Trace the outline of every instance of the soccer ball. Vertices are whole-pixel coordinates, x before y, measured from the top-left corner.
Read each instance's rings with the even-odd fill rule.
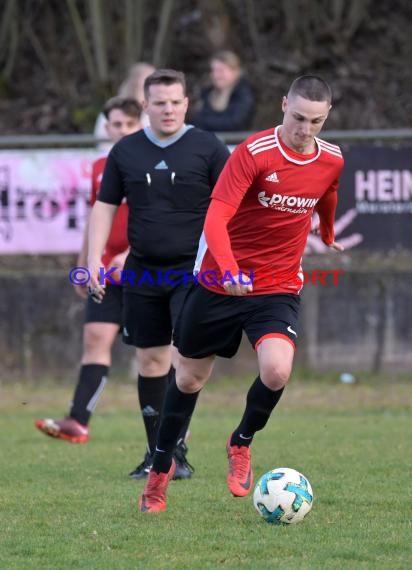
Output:
[[[254,490],[253,499],[254,506],[266,522],[274,524],[294,524],[300,522],[308,514],[312,507],[313,499],[313,493],[311,485],[307,478],[297,471],[290,468],[276,468],[264,474],[258,481]]]

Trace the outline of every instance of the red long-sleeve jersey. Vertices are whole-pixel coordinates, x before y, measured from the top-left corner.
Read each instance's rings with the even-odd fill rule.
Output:
[[[223,169],[212,195],[212,201],[205,223],[205,229],[199,248],[195,269],[201,273],[201,277],[207,272],[208,277],[202,278],[200,282],[213,291],[224,293],[221,283],[225,274],[235,275],[239,271],[253,279],[253,295],[273,293],[299,293],[302,286],[301,262],[314,210],[319,213],[321,237],[327,245],[334,241],[333,224],[336,210],[338,181],[343,167],[343,156],[338,146],[316,138],[316,150],[312,154],[302,155],[285,146],[278,136],[279,127],[254,134],[237,147]]]

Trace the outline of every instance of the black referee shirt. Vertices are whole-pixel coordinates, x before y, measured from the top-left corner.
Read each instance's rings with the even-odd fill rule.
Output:
[[[118,206],[125,196],[129,207],[128,237],[132,253],[143,262],[148,264],[180,267],[186,265],[191,268],[195,259],[211,192],[230,153],[225,145],[212,133],[185,126],[174,138],[157,141],[149,128],[122,138],[112,149],[107,160],[101,185],[97,200]]]

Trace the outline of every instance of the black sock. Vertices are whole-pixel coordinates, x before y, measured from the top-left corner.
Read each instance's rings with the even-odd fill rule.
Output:
[[[154,456],[153,465],[152,469],[157,473],[163,472],[167,473],[170,468],[174,450],[183,426],[186,425],[187,420],[190,419],[195,407],[199,392],[189,394],[181,392],[177,386],[175,381],[171,381],[166,396],[165,403],[162,414],[162,420],[159,429],[156,452]]]
[[[154,454],[159,424],[160,416],[162,410],[168,383],[168,375],[156,377],[145,377],[139,374],[137,384],[140,407],[145,427],[149,454]]]
[[[81,366],[78,381],[69,413],[69,416],[84,425],[88,425],[91,415],[106,384],[109,367],[101,364],[89,364]]]
[[[191,420],[191,416],[189,416],[186,420],[179,434],[178,439],[178,443],[180,442],[184,442],[186,438],[186,435],[188,431],[190,422]],[[172,366],[169,371],[168,378],[169,384],[174,383],[175,383],[176,377],[176,371],[174,367]]]
[[[232,435],[230,444],[238,446],[249,446],[256,431],[262,430],[266,424],[273,410],[277,404],[283,392],[284,388],[274,391],[266,387],[258,376],[250,388],[247,395],[246,406],[242,419],[239,425]]]

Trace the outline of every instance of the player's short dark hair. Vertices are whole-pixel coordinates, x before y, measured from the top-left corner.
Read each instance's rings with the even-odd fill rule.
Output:
[[[288,96],[301,96],[301,97],[311,101],[326,101],[330,104],[332,101],[332,92],[330,87],[326,81],[319,77],[314,75],[303,75],[294,80],[291,85],[288,92]]]
[[[147,100],[149,93],[149,89],[151,85],[157,85],[161,84],[166,85],[181,84],[183,88],[184,95],[186,96],[186,82],[184,73],[173,69],[158,69],[146,78],[144,84],[144,95]]]
[[[115,96],[106,101],[103,107],[102,112],[106,119],[109,119],[110,112],[115,109],[121,110],[125,115],[139,119],[141,115],[142,111],[142,106],[133,98],[127,97]]]

